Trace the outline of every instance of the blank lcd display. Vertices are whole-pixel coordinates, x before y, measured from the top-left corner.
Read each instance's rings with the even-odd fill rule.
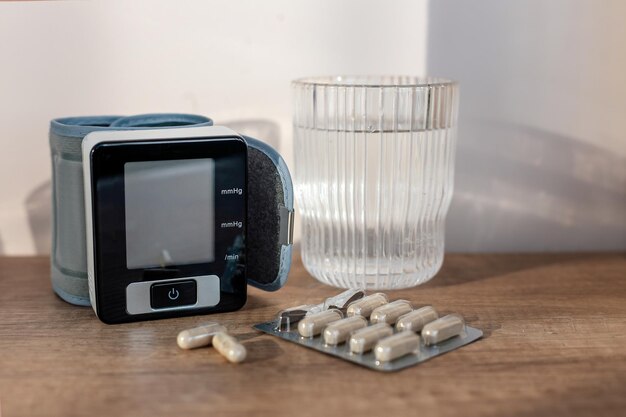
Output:
[[[199,159],[129,162],[124,165],[126,250],[127,269],[137,269],[201,263],[209,263],[214,261],[215,232],[214,227],[214,160],[209,158]]]

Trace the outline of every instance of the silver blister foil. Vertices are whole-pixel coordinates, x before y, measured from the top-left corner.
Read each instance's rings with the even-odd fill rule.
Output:
[[[322,335],[310,338],[300,336],[296,326],[291,326],[286,330],[281,331],[278,320],[261,323],[252,326],[256,329],[283,339],[356,364],[381,372],[391,372],[400,370],[423,362],[471,343],[481,338],[483,334],[481,330],[466,325],[464,331],[459,335],[432,346],[425,346],[421,337],[419,348],[415,352],[388,362],[380,362],[376,360],[373,350],[362,354],[355,354],[350,352],[349,343],[344,343],[336,346],[326,345]]]

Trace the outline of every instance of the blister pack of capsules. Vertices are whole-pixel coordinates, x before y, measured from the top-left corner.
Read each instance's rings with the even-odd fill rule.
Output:
[[[366,294],[363,290],[348,290],[338,295],[328,298],[320,304],[297,306],[280,311],[274,320],[254,325],[256,329],[283,339],[354,363],[375,370],[385,372],[397,371],[420,363],[456,349],[478,340],[483,334],[481,330],[466,325],[462,316],[457,314],[451,314],[441,317],[432,306],[414,307],[410,301],[401,299],[392,301],[383,293]]]

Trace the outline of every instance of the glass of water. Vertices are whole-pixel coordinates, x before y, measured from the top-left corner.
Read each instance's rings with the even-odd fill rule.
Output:
[[[444,221],[452,197],[459,90],[457,83],[443,79],[402,76],[337,76],[299,79],[293,82],[294,97],[295,175],[299,211],[302,221],[302,259],[307,270],[321,282],[341,288],[394,289],[416,286],[431,279],[441,267],[444,254]]]

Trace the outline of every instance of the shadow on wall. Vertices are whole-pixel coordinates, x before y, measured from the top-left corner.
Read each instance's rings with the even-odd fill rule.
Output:
[[[28,195],[25,201],[25,208],[27,212],[31,233],[35,248],[36,254],[49,254],[51,250],[51,183],[49,180],[34,188]],[[234,120],[223,124],[242,134],[264,141],[276,149],[279,149],[281,142],[279,125],[271,120],[259,119],[240,120]],[[3,254],[3,246],[0,238],[0,254]]]
[[[626,160],[598,147],[581,143],[572,138],[564,137],[529,127],[477,121],[466,127],[458,143],[457,167],[455,193],[448,220],[447,244],[449,250],[494,251],[543,250],[608,250],[626,247]]]
[[[444,76],[461,81],[461,98],[454,196],[447,221],[446,248],[451,251],[501,251],[626,250],[626,150],[623,96],[626,92],[626,61],[609,52],[620,48],[626,32],[619,17],[626,9],[623,2],[607,2],[606,7],[599,8],[589,2],[556,0],[552,1],[501,2],[496,0],[465,2],[443,0],[429,3],[428,71],[431,75]]]
[[[31,191],[28,195],[25,201],[25,207],[27,212],[31,234],[34,244],[36,254],[49,254],[51,249],[51,182],[48,180]]]

